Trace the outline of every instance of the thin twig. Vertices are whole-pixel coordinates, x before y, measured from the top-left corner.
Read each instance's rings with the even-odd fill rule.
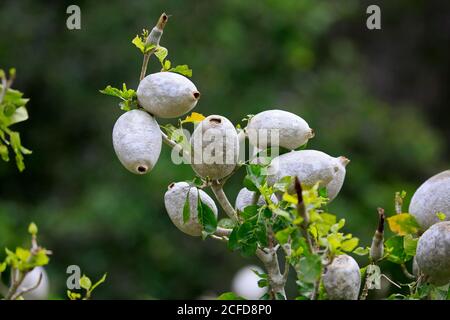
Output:
[[[14,295],[12,296],[11,300],[15,300],[21,296],[22,296],[27,293],[36,289],[41,283],[43,277],[43,273],[41,272],[39,276],[39,278],[36,284],[30,287],[26,288],[23,289],[18,292]]]
[[[154,45],[155,47],[147,53],[144,56],[142,67],[141,66],[140,80],[144,79],[145,77],[149,61],[151,55],[155,52],[160,40],[163,33],[163,30],[167,22],[169,17],[166,13],[162,13],[157,23],[150,33],[147,39],[146,40],[146,44]]]
[[[408,279],[415,280],[416,278],[416,276],[410,273],[407,268],[405,264],[404,263],[400,265],[401,269],[404,274]]]
[[[301,231],[303,235],[306,240],[311,253],[313,253],[314,249],[311,238],[307,229],[308,229],[309,221],[309,216],[304,204],[301,184],[298,178],[299,177],[295,177],[295,189],[297,196],[298,200],[297,209],[298,213],[303,219],[303,221],[301,225]]]
[[[222,184],[221,184],[217,181],[213,181],[211,185],[211,188],[216,198],[225,212],[233,222],[238,222],[238,218],[236,210],[233,207],[229,201],[225,193],[224,192]]]

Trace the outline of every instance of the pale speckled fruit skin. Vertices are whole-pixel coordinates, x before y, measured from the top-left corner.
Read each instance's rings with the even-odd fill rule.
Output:
[[[312,150],[302,150],[300,151],[292,151],[274,158],[271,163],[268,169],[269,173],[268,180],[269,185],[273,185],[282,178],[286,176],[297,176],[302,184],[309,187],[313,186],[320,181],[320,186],[325,187],[334,179],[339,169],[336,159],[320,151]],[[294,192],[293,187],[291,186],[288,192]]]
[[[199,176],[204,178],[208,177],[213,180],[222,178],[229,175],[235,168],[238,160],[239,152],[239,140],[237,132],[234,126],[229,120],[222,116],[216,115],[210,115],[203,120],[195,129],[191,138],[191,144],[193,152],[193,162],[191,165],[193,169]],[[222,149],[215,150],[219,152],[213,157],[209,157],[209,152],[204,152],[204,150],[211,150],[211,136],[216,137],[223,137]],[[221,159],[220,163],[215,163],[214,158]]]
[[[244,208],[252,204],[254,192],[249,190],[246,188],[242,188],[238,194],[236,200],[235,205],[235,209],[241,211],[241,213],[244,209]],[[257,205],[261,206],[265,204],[266,203],[263,197],[261,195],[257,201]],[[278,200],[274,194],[271,197],[272,202],[277,203],[278,203]]]
[[[143,110],[132,110],[121,115],[114,125],[112,137],[114,149],[118,158],[125,168],[136,174],[144,174],[149,172],[154,167],[158,160],[161,151],[162,143],[162,138],[158,123],[153,117]]]
[[[450,170],[446,170],[432,177],[423,183],[415,192],[411,200],[409,208],[409,213],[415,216],[422,229],[425,230],[434,224],[440,221],[436,214],[440,212],[444,213],[448,222],[450,219]]]
[[[167,118],[177,118],[185,114],[194,108],[198,101],[199,93],[195,85],[187,78],[179,74],[170,72],[160,72],[146,76],[140,83],[137,90],[137,96],[139,104],[145,109],[156,117]],[[198,97],[193,96],[197,93]]]
[[[323,276],[323,284],[330,300],[357,300],[358,298],[361,282],[359,267],[356,261],[352,257],[345,255],[340,255],[334,258],[333,262],[326,269],[326,271]]]
[[[335,174],[333,178],[327,185],[327,190],[329,201],[331,201],[336,198],[342,187],[343,186],[346,174],[346,168],[345,166],[348,161],[349,160],[344,157],[336,157],[338,158],[333,158],[334,163],[335,162],[338,169]]]
[[[249,137],[249,141],[252,145],[261,149],[265,149],[270,146],[272,147],[279,146],[292,150],[304,145],[310,138],[314,137],[313,131],[305,120],[293,113],[281,110],[268,110],[257,114],[250,119],[246,129]],[[279,145],[270,145],[271,140],[270,135],[271,130],[278,130],[279,141]],[[258,130],[268,130],[267,138],[264,131],[261,132]]]
[[[166,210],[171,220],[178,229],[187,234],[193,236],[201,236],[202,232],[202,227],[198,220],[198,215],[197,211],[198,205],[198,194],[202,202],[212,209],[213,212],[217,219],[218,211],[216,205],[209,195],[203,191],[191,186],[185,182],[179,182],[170,185],[167,192],[165,194],[164,199]],[[190,216],[189,220],[184,223],[183,220],[183,209],[189,191]]]
[[[450,221],[446,221],[437,223],[430,227],[427,231],[423,233],[418,242],[416,254],[417,265],[422,272],[430,277],[429,281],[437,286],[444,285],[450,282]]]
[[[43,267],[39,266],[40,267],[35,267],[32,271],[27,274],[18,289],[18,291],[35,286],[39,280],[40,275],[42,272],[42,278],[40,283],[38,287],[24,295],[24,300],[44,300],[48,299],[49,291],[49,279],[47,273]]]

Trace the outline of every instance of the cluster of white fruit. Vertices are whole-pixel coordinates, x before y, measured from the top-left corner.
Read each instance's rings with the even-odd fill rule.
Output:
[[[196,126],[190,141],[192,158],[201,160],[192,162],[191,166],[198,176],[214,181],[230,176],[238,165],[239,143],[242,138],[247,138],[251,145],[259,150],[276,147],[281,147],[291,151],[272,159],[268,167],[268,182],[271,186],[285,176],[296,176],[306,187],[318,184],[326,189],[330,201],[336,197],[343,184],[349,160],[343,156],[335,158],[317,150],[295,150],[309,141],[315,134],[305,120],[292,113],[280,110],[268,110],[251,117],[247,126],[240,134],[232,123],[223,116],[215,115],[208,116]],[[162,143],[162,133],[154,117],[169,118],[178,118],[193,109],[199,100],[200,93],[190,80],[178,74],[170,72],[160,72],[146,76],[140,83],[137,92],[138,104],[143,108],[126,112],[117,121],[113,130],[113,142],[116,153],[122,164],[130,171],[136,174],[145,174],[154,167],[160,155]],[[437,284],[447,283],[450,279],[450,222],[440,222],[435,213],[441,212],[450,218],[450,171],[446,171],[431,178],[418,189],[411,202],[410,213],[414,215],[424,230],[428,229],[421,237],[418,244],[416,262],[421,271]],[[201,236],[203,228],[198,218],[198,196],[204,205],[208,206],[217,218],[218,211],[213,199],[203,191],[185,182],[170,183],[164,198],[165,206],[171,220],[178,229],[191,236]],[[340,255],[327,267],[323,277],[324,286],[331,299],[357,299],[361,282],[358,265],[354,259],[347,255]],[[235,207],[239,212],[253,203],[254,193],[243,187],[236,200]],[[216,141],[218,136],[223,144],[219,150],[215,149],[209,158],[205,152]],[[189,218],[185,222],[182,215],[189,196]],[[212,131],[215,139],[210,139],[207,133]],[[257,203],[263,205],[265,200],[260,198]],[[274,195],[274,202],[278,201]],[[293,186],[288,190],[293,191]]]
[[[137,90],[137,97],[140,105],[144,110],[139,109],[126,112],[117,120],[113,129],[113,143],[116,154],[122,164],[130,171],[136,174],[144,174],[150,171],[156,164],[160,155],[162,143],[162,138],[160,128],[154,117],[169,118],[177,118],[188,112],[195,107],[200,97],[200,93],[192,82],[184,76],[170,72],[160,72],[147,76],[141,81]]]
[[[414,215],[423,230],[427,230],[421,236],[418,243],[415,259],[418,269],[428,276],[428,280],[436,285],[443,285],[450,282],[450,169],[432,177],[425,182],[420,186],[412,197],[409,209],[410,214]],[[443,215],[447,221],[441,221],[438,217],[439,213]]]

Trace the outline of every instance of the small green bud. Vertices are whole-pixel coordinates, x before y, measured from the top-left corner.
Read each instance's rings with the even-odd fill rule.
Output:
[[[37,225],[34,222],[30,223],[30,224],[28,228],[28,233],[29,233],[34,236],[37,235],[38,231],[38,229]]]

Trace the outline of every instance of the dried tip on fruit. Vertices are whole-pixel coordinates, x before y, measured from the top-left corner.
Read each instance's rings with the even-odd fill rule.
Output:
[[[158,72],[147,76],[140,82],[137,91],[137,97],[140,105],[146,110],[157,117],[166,118],[177,118],[192,110],[196,105],[200,97],[200,93],[192,82],[187,78],[179,74],[171,72]]]
[[[165,26],[168,21],[169,17],[170,16],[165,13],[162,13],[157,23],[156,27],[162,30]]]
[[[350,163],[350,160],[344,156],[339,156],[341,157],[338,157],[339,162],[345,167],[346,166]]]
[[[201,202],[209,207],[217,218],[218,211],[214,201],[204,191],[190,185],[186,182],[180,182],[176,183],[172,183],[168,186],[168,190],[165,194],[164,199],[166,210],[171,220],[178,229],[187,234],[193,236],[201,236],[203,228],[198,219],[198,195],[200,198]],[[185,206],[189,207],[188,217],[184,216]]]
[[[246,129],[249,139],[250,144],[262,150],[264,150],[270,147],[276,147],[280,146],[287,149],[294,150],[305,144],[310,138],[314,137],[314,131],[311,129],[306,121],[293,113],[281,110],[269,110],[256,114],[250,119]]]
[[[334,258],[333,262],[327,267],[323,276],[323,284],[330,300],[357,300],[358,298],[361,282],[359,267],[356,261],[352,257],[345,255],[340,255]]]
[[[232,173],[238,161],[239,153],[239,138],[235,127],[229,120],[222,116],[216,115],[210,115],[203,120],[195,129],[191,138],[191,142],[193,158],[192,168],[199,176],[204,178],[208,177],[213,180],[220,179],[227,176]]]
[[[444,285],[450,282],[450,220],[433,224],[428,230],[423,233],[418,242],[416,254],[416,258],[418,269],[428,277],[428,281],[438,286]]]
[[[113,144],[116,154],[122,165],[130,171],[136,174],[145,174],[153,168],[157,162],[161,151],[162,143],[162,138],[159,126],[153,117],[143,110],[133,110],[125,113],[116,121],[113,130]]]
[[[444,213],[446,222],[450,220],[450,170],[446,170],[430,178],[421,185],[414,194],[411,200],[409,208],[409,213],[415,216],[418,223],[419,223],[423,230],[425,230],[434,224],[441,221],[437,214],[440,213]]]

